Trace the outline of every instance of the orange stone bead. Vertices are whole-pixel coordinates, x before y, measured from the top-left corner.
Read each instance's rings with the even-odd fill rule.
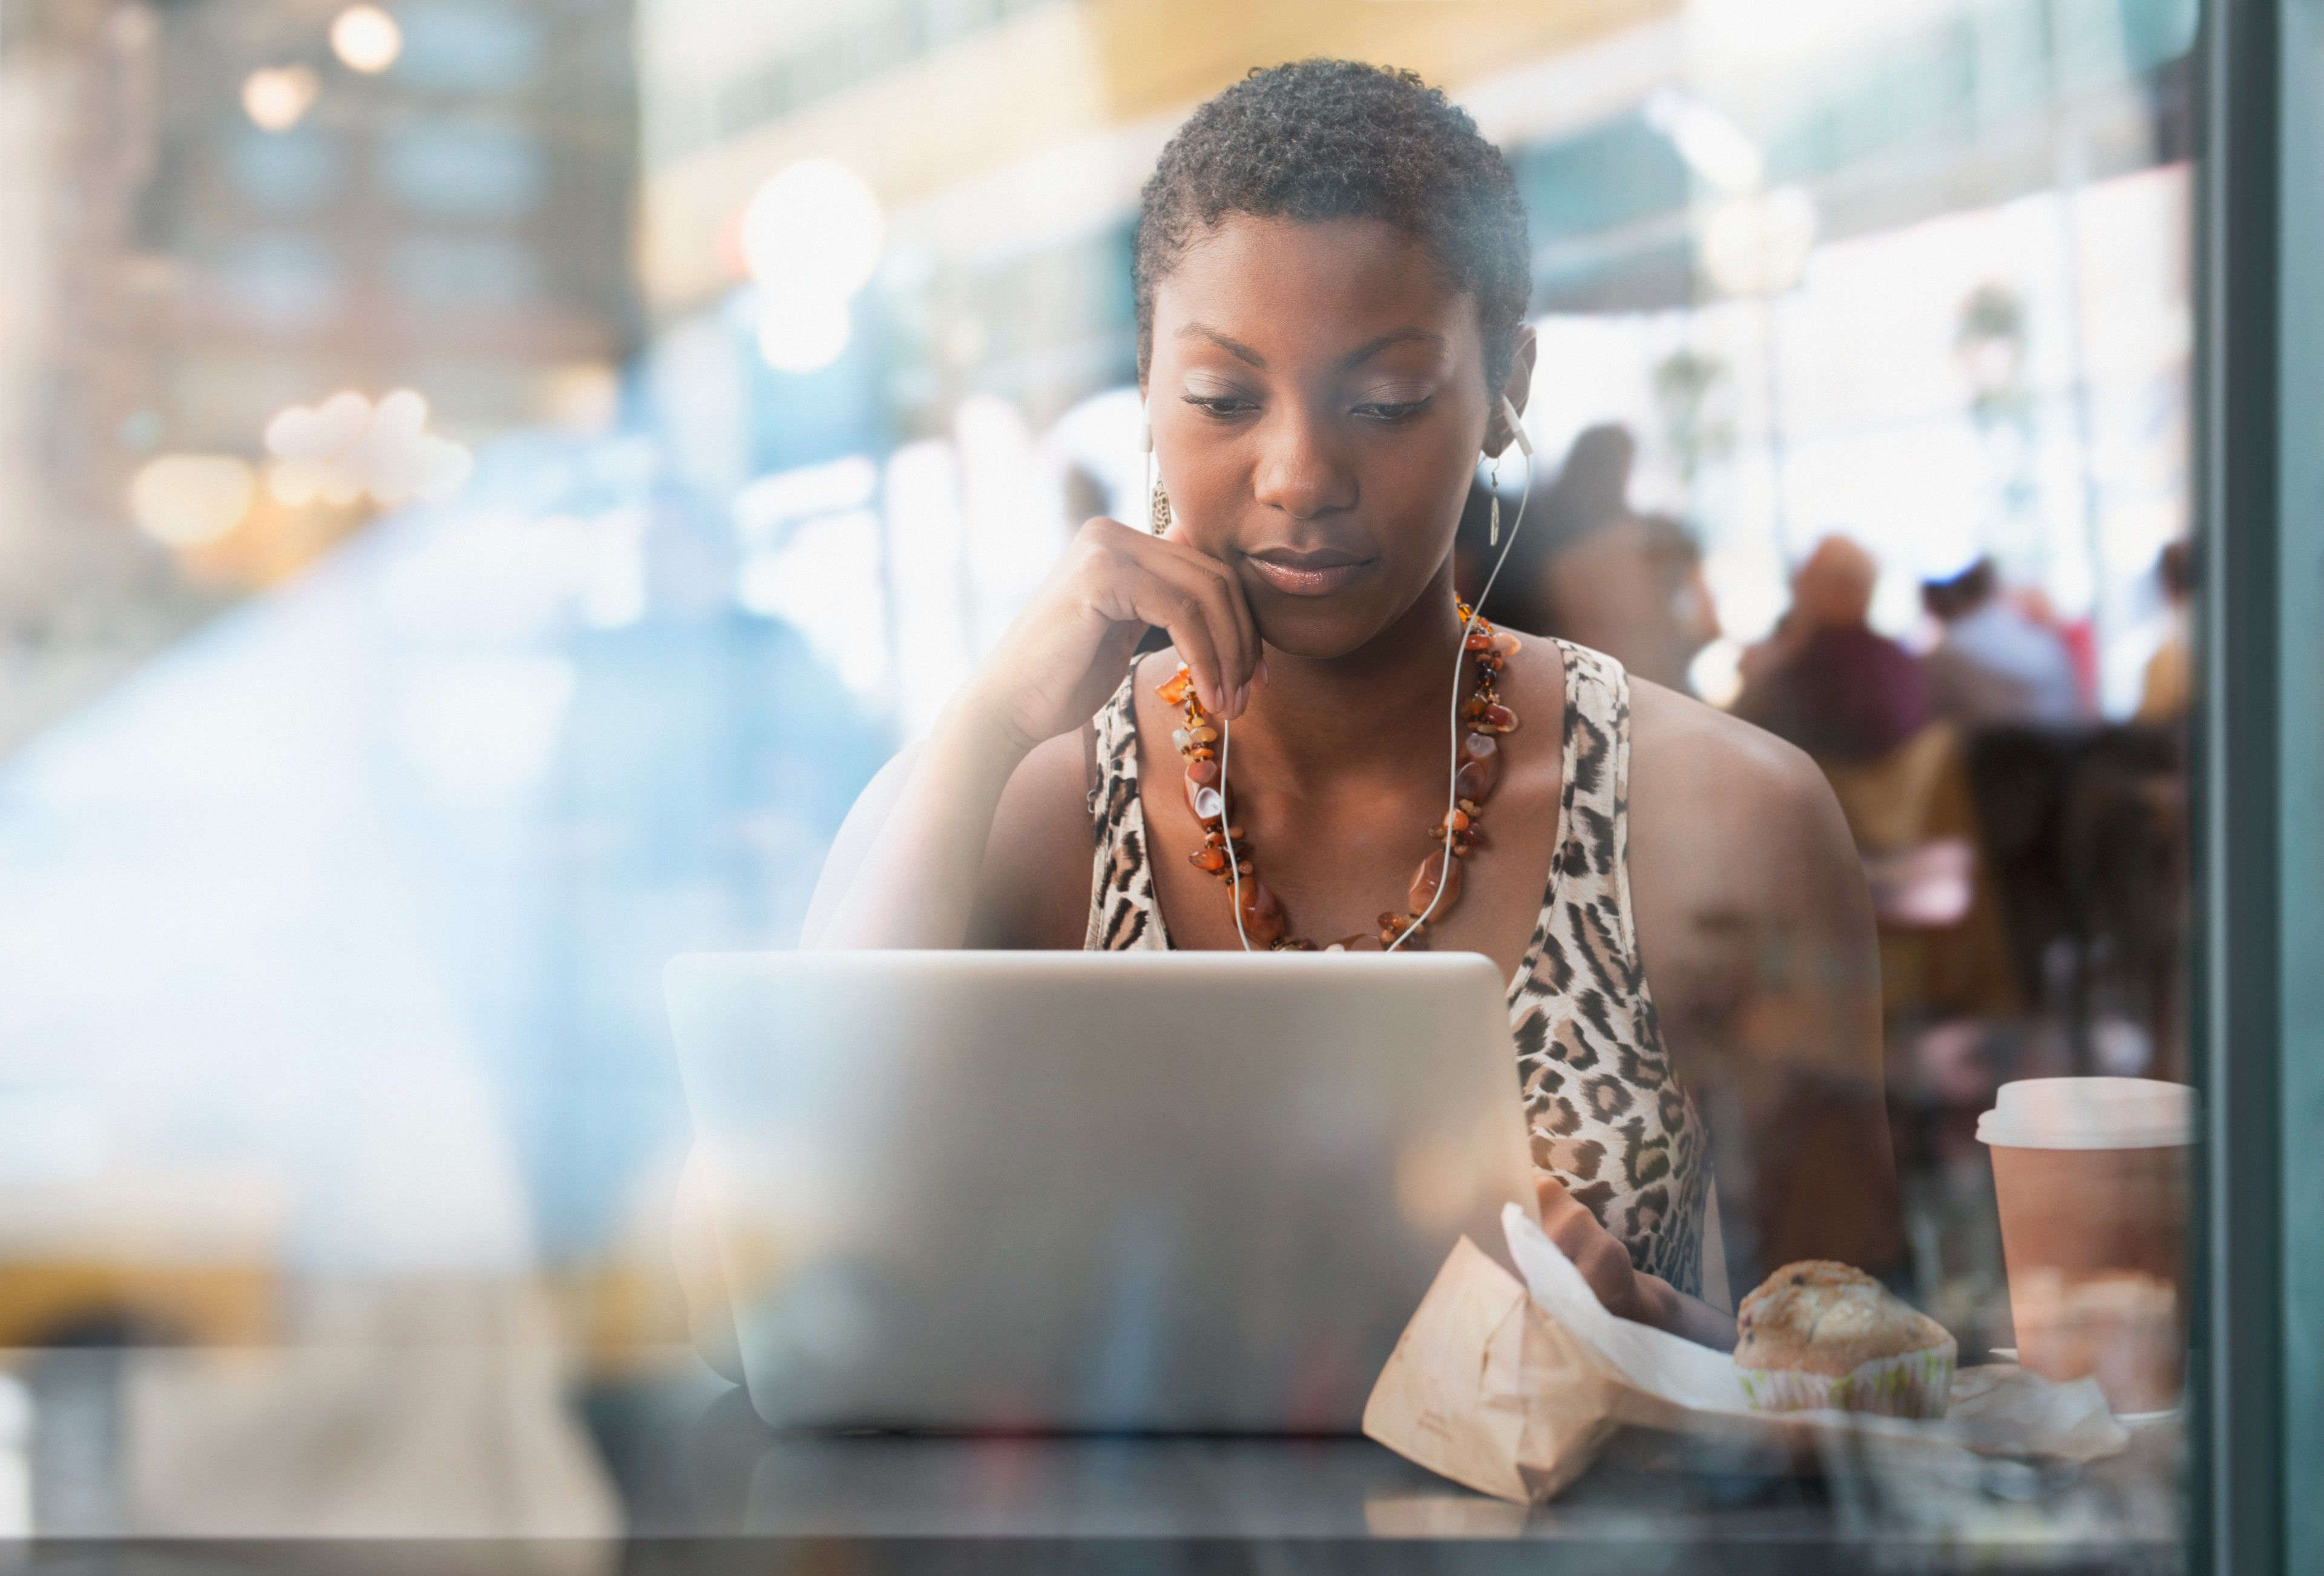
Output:
[[[1408,894],[1412,910],[1416,914],[1426,911],[1432,900],[1437,899],[1440,880],[1443,885],[1442,899],[1436,901],[1436,913],[1444,913],[1458,900],[1462,884],[1462,867],[1457,860],[1448,860],[1443,850],[1439,849],[1431,853],[1422,862],[1412,881]]]
[[[1185,771],[1186,779],[1199,786],[1211,786],[1215,784],[1219,778],[1219,769],[1214,760],[1206,756],[1190,760]]]
[[[1226,856],[1222,849],[1206,847],[1189,854],[1189,862],[1199,870],[1213,874],[1222,872],[1226,866]]]
[[[1283,935],[1287,926],[1287,920],[1270,889],[1255,879],[1246,879],[1240,884],[1240,902],[1243,932],[1254,945],[1271,945]]]
[[[1191,673],[1182,667],[1177,672],[1157,687],[1157,694],[1166,704],[1175,705],[1184,704],[1192,687]]]
[[[1477,713],[1476,728],[1480,731],[1499,733],[1506,733],[1516,731],[1519,724],[1517,716],[1506,707],[1497,704],[1488,704]]]

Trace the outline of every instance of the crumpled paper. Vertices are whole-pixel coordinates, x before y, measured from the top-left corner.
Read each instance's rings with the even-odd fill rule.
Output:
[[[1880,1452],[2000,1454],[2088,1462],[2119,1452],[2129,1438],[2092,1379],[2058,1386],[2008,1366],[1981,1366],[1957,1373],[1948,1416],[1931,1423],[1850,1413],[1765,1414],[1750,1410],[1729,1356],[1608,1313],[1529,1212],[1512,1203],[1503,1212],[1508,1249],[1522,1281],[1464,1237],[1452,1250],[1375,1384],[1362,1420],[1365,1434],[1418,1464],[1473,1489],[1520,1503],[1551,1499],[1586,1470],[1620,1427],[1636,1426],[1826,1449],[1840,1442]]]

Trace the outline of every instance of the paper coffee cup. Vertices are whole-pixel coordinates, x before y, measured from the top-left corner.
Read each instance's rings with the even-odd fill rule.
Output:
[[[2158,1410],[2176,1404],[2184,1368],[2186,1156],[2193,1133],[2193,1092],[2183,1085],[2130,1078],[2053,1078],[2006,1083],[1978,1123],[1978,1135],[1991,1149],[2012,1313],[2022,1366],[2055,1381],[2095,1377],[2117,1414]]]

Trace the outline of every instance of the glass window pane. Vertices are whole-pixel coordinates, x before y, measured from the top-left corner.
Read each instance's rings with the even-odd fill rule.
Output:
[[[0,1535],[479,1536],[1228,1540],[1343,1555],[1374,1539],[1616,1539],[1648,1564],[1730,1544],[2174,1567],[2188,1553],[2189,1329],[2220,1246],[2189,1212],[2219,1010],[2192,970],[2231,908],[2208,858],[2223,570],[2272,602],[2285,1043],[2306,1032],[2315,564],[2289,502],[2263,575],[2197,502],[2217,479],[2194,0],[1691,0],[1618,7],[1031,0],[121,5],[11,8],[0,34]],[[695,1044],[687,956],[779,980]],[[2304,431],[2306,300],[2286,276],[2282,420]],[[2284,1200],[2316,1092],[2284,1058]],[[2292,1208],[2282,1235],[2286,1328],[2313,1299]],[[768,1420],[931,1430],[945,1438],[777,1435]],[[2287,181],[2312,96],[2284,83]]]

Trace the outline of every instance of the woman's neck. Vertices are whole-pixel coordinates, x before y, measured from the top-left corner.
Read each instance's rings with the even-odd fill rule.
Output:
[[[1267,653],[1268,685],[1253,693],[1249,710],[1232,724],[1236,744],[1259,748],[1240,759],[1286,770],[1301,779],[1361,777],[1420,755],[1437,760],[1447,744],[1455,659],[1462,629],[1452,594],[1449,558],[1446,566],[1402,615],[1357,650],[1332,659],[1302,658],[1269,647]]]

